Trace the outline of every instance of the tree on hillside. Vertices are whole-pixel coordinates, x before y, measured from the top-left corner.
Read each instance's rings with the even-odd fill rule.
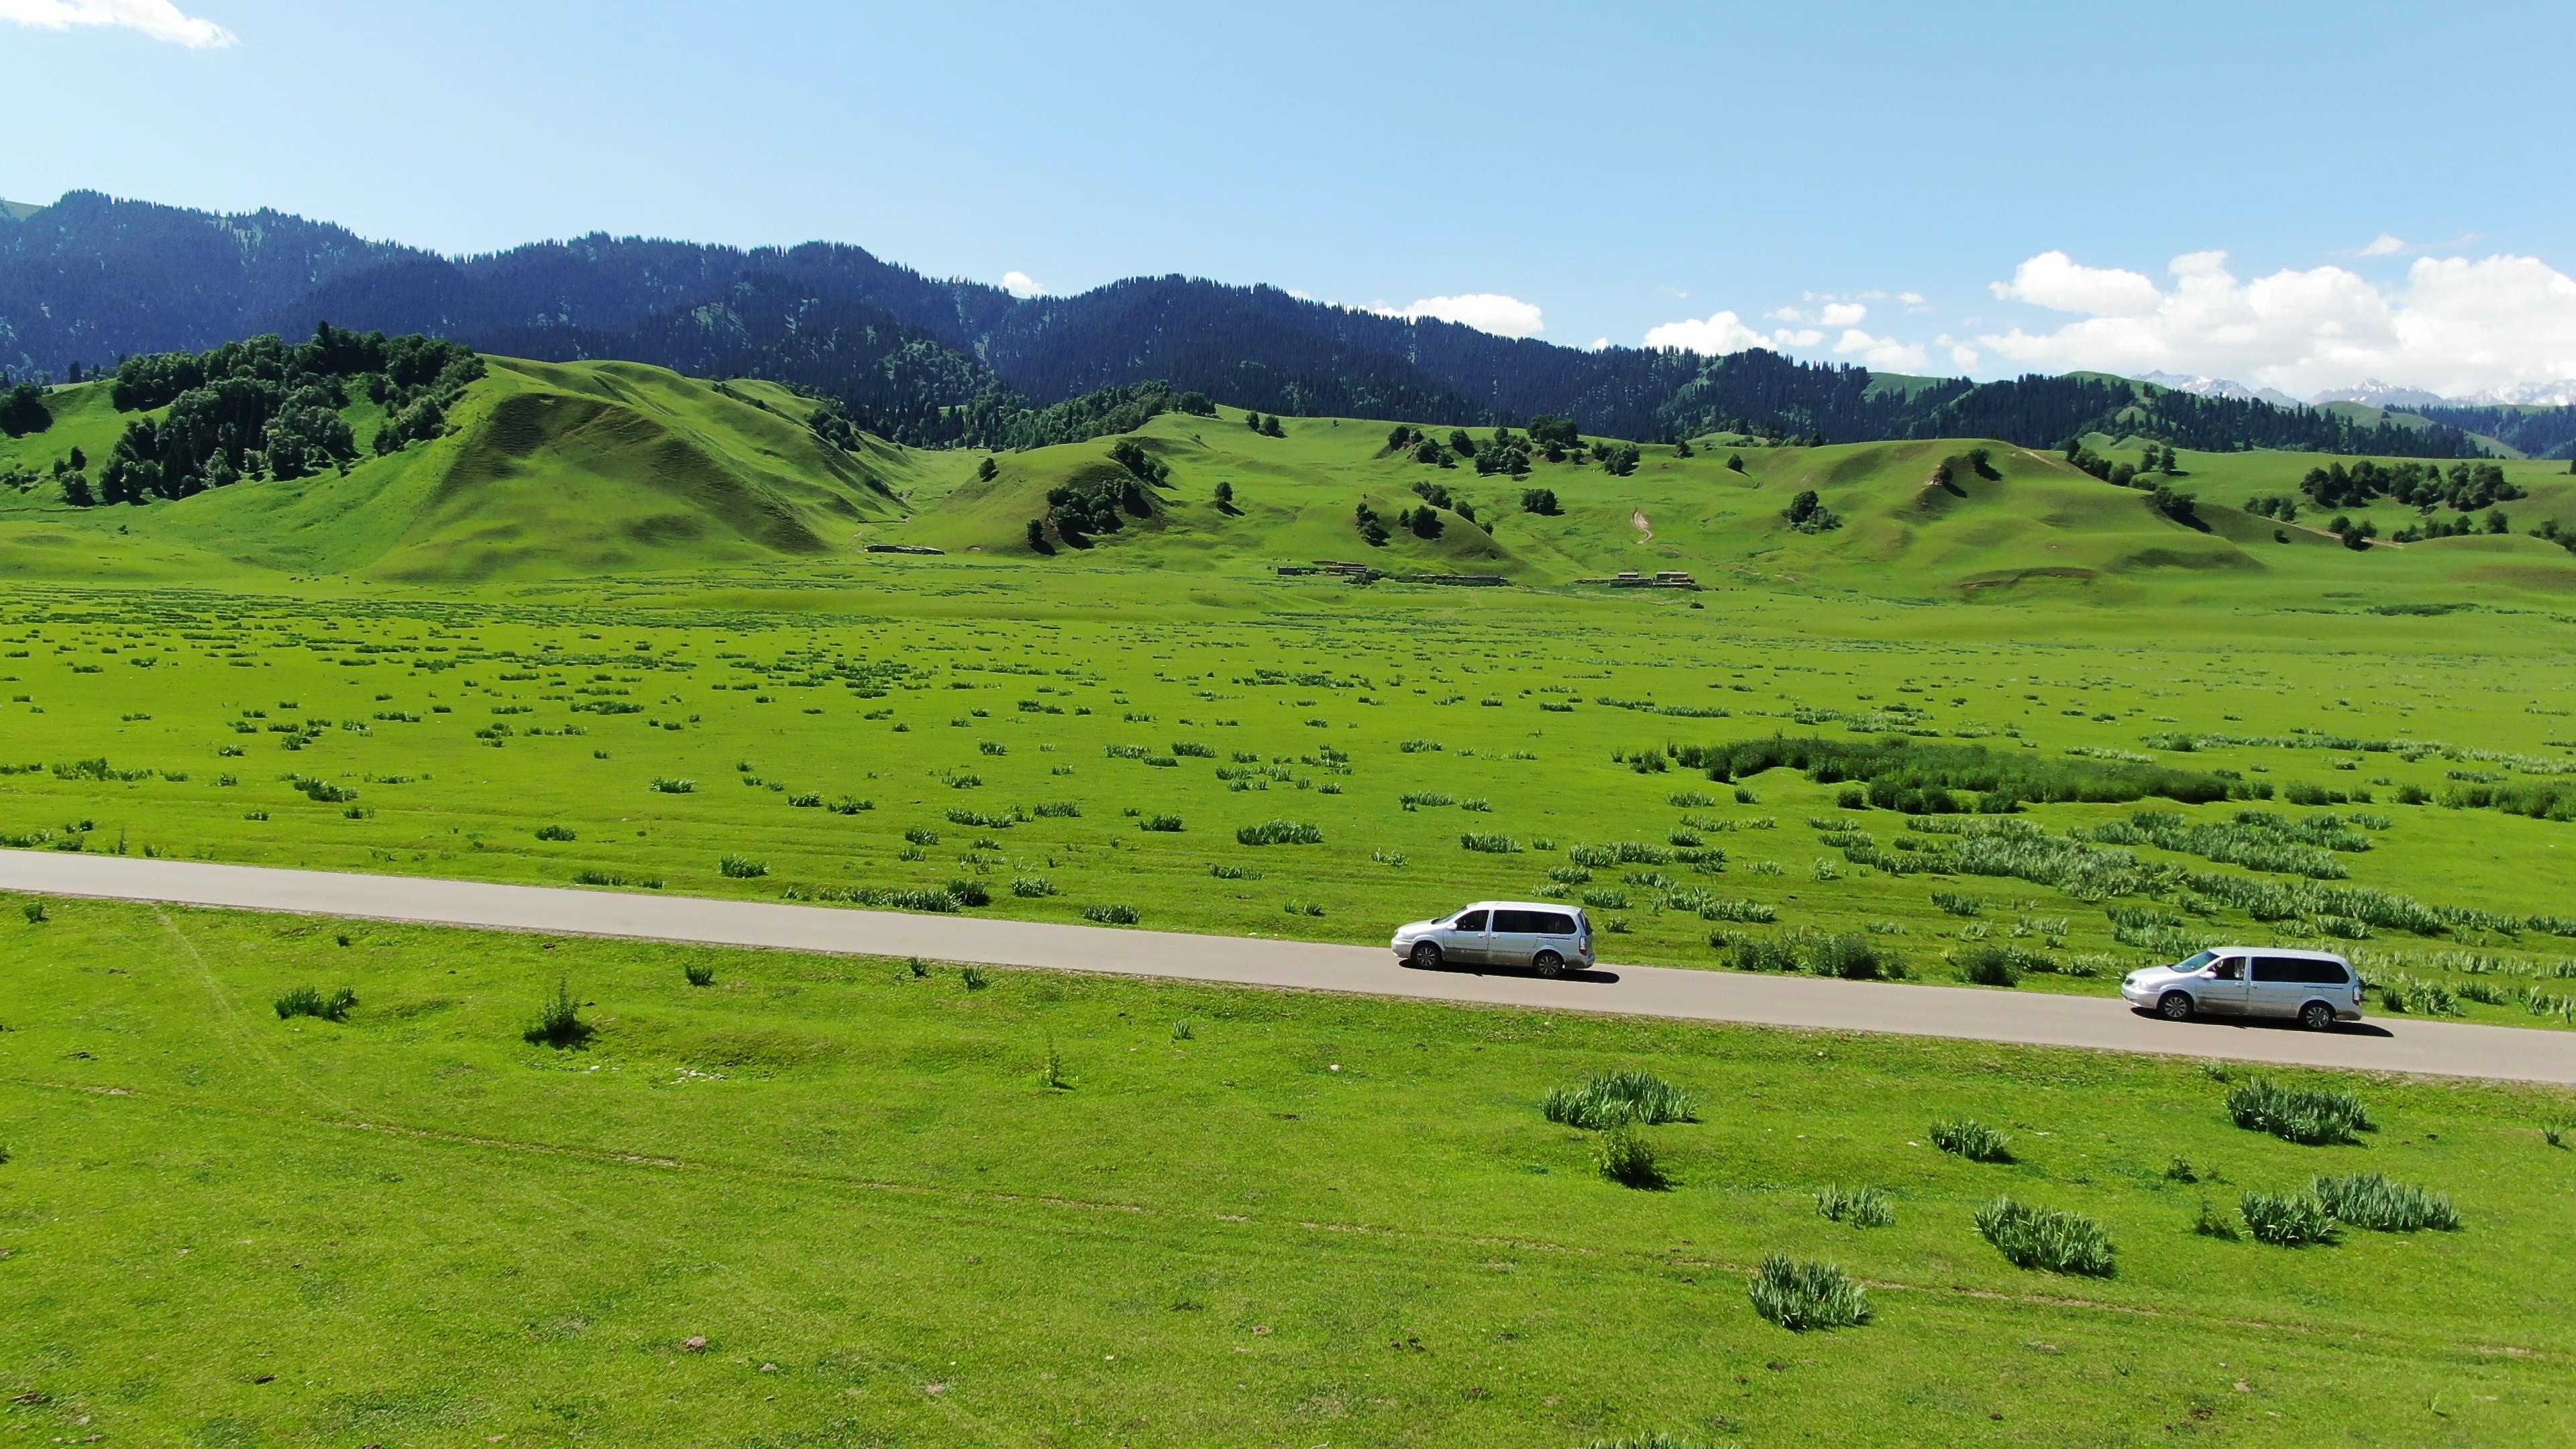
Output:
[[[1745,472],[1745,463],[1741,452],[1731,453],[1726,462],[1727,469],[1741,474]]]
[[[1472,458],[1477,453],[1477,446],[1472,437],[1463,429],[1453,429],[1449,437],[1448,444],[1450,450],[1459,456]]]
[[[1816,491],[1808,488],[1797,493],[1788,509],[1784,510],[1783,517],[1791,526],[1802,533],[1815,534],[1839,528],[1843,521],[1840,516],[1824,505]]]
[[[1386,446],[1391,451],[1403,450],[1411,444],[1415,433],[1409,425],[1397,424],[1389,432]]]
[[[1048,539],[1044,520],[1037,518],[1032,518],[1027,521],[1026,530],[1026,539],[1029,546],[1033,551],[1042,555],[1052,555],[1055,551],[1054,547]]]
[[[1203,392],[1189,391],[1180,395],[1174,402],[1174,410],[1193,416],[1215,416],[1216,406]]]
[[[1388,541],[1390,535],[1379,516],[1364,499],[1357,506],[1355,512],[1355,523],[1363,539],[1372,547],[1383,547]]]
[[[1221,480],[1214,486],[1214,501],[1221,511],[1229,513],[1235,512],[1234,491],[1230,481]]]
[[[1275,414],[1266,417],[1263,422],[1261,430],[1265,436],[1273,438],[1284,438],[1284,431],[1279,417]]]
[[[990,482],[998,475],[999,465],[994,457],[988,455],[979,462],[976,475],[979,481]]]
[[[1246,426],[1252,431],[1259,433],[1263,431],[1262,422],[1262,416],[1257,410],[1246,414]]]
[[[2169,484],[2158,484],[2149,495],[2149,503],[2155,512],[2176,522],[2195,527],[2203,526],[2196,512],[2196,495],[2172,488]]]
[[[1542,516],[1559,516],[1562,512],[1560,503],[1552,488],[1532,488],[1524,491],[1521,496],[1521,506],[1524,512]]]
[[[42,389],[30,383],[21,383],[0,392],[0,432],[13,438],[44,431],[51,426],[52,416],[44,401]]]
[[[1695,455],[1688,439],[1681,439],[1674,444],[1676,458],[1688,459]]]

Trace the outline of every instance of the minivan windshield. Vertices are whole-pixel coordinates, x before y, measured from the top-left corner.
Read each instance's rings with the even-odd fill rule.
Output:
[[[2217,952],[2204,950],[2179,963],[2171,969],[2185,973],[2196,972],[2206,967],[2217,959]]]

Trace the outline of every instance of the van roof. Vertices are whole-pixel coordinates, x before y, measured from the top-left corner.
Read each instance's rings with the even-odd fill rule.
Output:
[[[1495,900],[1472,902],[1461,910],[1492,909],[1528,910],[1583,915],[1581,908],[1564,902],[1541,902]]]
[[[2347,958],[2336,952],[2286,947],[2229,945],[2205,948],[2216,955],[2259,955],[2329,961],[2346,965],[2350,964]]]

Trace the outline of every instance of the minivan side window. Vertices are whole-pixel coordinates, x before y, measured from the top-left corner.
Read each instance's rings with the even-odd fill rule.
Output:
[[[1495,931],[1504,934],[1572,935],[1578,932],[1572,916],[1556,912],[1519,910],[1504,910],[1496,913]]]
[[[2253,964],[2253,979],[2258,982],[2329,985],[2343,985],[2349,983],[2344,968],[2334,962],[2301,958],[2256,958]]]
[[[1483,910],[1464,912],[1453,924],[1453,929],[1465,932],[1476,933],[1484,932],[1487,927],[1488,912]]]
[[[2228,958],[2217,963],[2213,971],[2215,979],[2231,981],[2244,980],[2244,962],[2237,958]]]

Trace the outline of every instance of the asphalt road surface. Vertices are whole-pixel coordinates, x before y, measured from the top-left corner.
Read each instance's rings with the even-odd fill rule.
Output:
[[[59,852],[0,850],[0,890],[558,934],[925,959],[1003,967],[1079,971],[1497,1005],[2220,1058],[2254,1062],[2576,1084],[2576,1033],[2385,1017],[2319,1034],[2267,1022],[2166,1023],[2134,1012],[2118,999],[1616,965],[1553,982],[1519,974],[1412,970],[1379,948],[589,890],[295,870]]]

